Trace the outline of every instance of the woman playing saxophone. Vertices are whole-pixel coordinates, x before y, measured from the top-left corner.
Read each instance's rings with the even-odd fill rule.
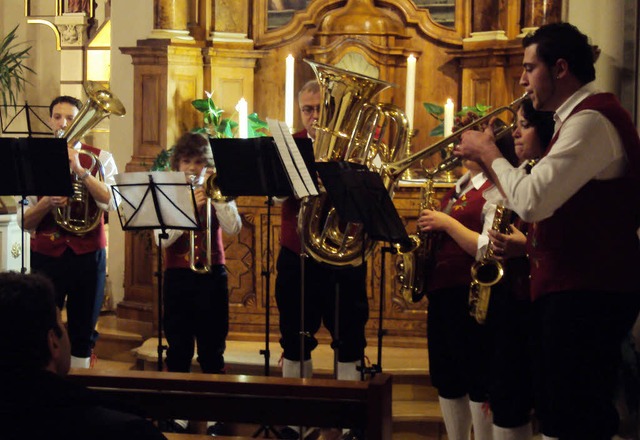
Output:
[[[532,405],[531,369],[532,361],[529,355],[530,323],[531,301],[529,295],[529,262],[525,255],[527,224],[516,218],[507,233],[491,230],[489,234],[492,257],[501,262],[505,269],[502,281],[492,288],[487,324],[490,344],[489,385],[489,400],[493,413],[493,424],[494,438],[530,439],[532,435],[530,416]],[[553,134],[554,122],[551,113],[534,110],[530,100],[525,100],[519,108],[516,128],[513,133],[516,154],[521,167],[528,169],[542,154]]]

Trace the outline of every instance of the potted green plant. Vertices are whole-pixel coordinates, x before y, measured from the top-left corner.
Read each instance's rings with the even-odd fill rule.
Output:
[[[208,98],[193,100],[192,103],[193,107],[203,114],[203,119],[204,125],[201,127],[196,127],[191,131],[206,134],[212,138],[233,138],[238,127],[238,123],[230,118],[221,118],[224,110],[217,107],[210,92],[205,92]],[[248,123],[248,138],[261,137],[269,135],[267,123],[259,118],[256,112],[247,115]],[[172,153],[172,148],[161,151],[155,159],[151,169],[153,171],[170,169],[169,161]]]
[[[27,72],[36,73],[24,63],[29,57],[30,46],[23,42],[16,42],[18,26],[15,26],[0,42],[0,98],[5,112],[8,106],[16,106],[18,94],[23,91],[27,83],[26,76]]]
[[[456,113],[453,124],[454,128],[460,129],[477,119],[485,115],[492,107],[481,104],[477,104],[474,106],[466,106]],[[435,103],[424,102],[423,105],[428,113],[440,122],[437,126],[433,128],[429,134],[429,136],[444,136],[444,107]]]

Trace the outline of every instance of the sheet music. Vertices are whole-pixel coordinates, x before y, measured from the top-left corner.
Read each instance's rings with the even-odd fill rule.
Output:
[[[194,229],[198,227],[198,222],[192,198],[190,185],[185,182],[185,173],[179,172],[154,171],[156,172],[135,172],[123,173],[115,175],[116,189],[122,196],[122,200],[118,206],[118,213],[126,222],[128,227],[158,229],[164,224],[167,228],[184,229],[189,228]],[[159,219],[151,192],[149,175],[151,176],[156,188],[161,219]]]
[[[289,132],[288,128],[284,122],[268,118],[267,121],[272,135],[276,144],[277,148],[279,154],[292,186],[296,198],[300,198],[311,195],[319,195],[303,159],[293,138]]]

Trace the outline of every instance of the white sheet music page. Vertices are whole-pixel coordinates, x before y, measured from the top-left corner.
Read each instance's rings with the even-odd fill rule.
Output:
[[[277,147],[278,152],[292,187],[295,197],[300,198],[311,195],[317,195],[317,191],[312,181],[305,164],[292,137],[287,128],[285,123],[272,119],[267,118],[268,125]],[[286,135],[291,139],[287,141]]]
[[[305,163],[294,139],[284,121],[279,121],[279,124],[288,148],[304,183],[310,195],[318,195],[316,187]]]

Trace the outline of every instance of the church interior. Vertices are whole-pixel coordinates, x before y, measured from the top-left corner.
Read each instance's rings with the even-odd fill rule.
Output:
[[[295,93],[315,75],[312,63],[325,64],[390,83],[374,100],[395,105],[406,113],[410,130],[405,155],[413,155],[442,140],[443,114],[434,114],[429,105],[444,107],[451,102],[456,112],[479,104],[497,109],[521,97],[522,37],[543,24],[567,21],[582,29],[599,49],[596,86],[616,94],[640,127],[638,107],[640,6],[633,0],[248,0],[13,0],[0,3],[0,37],[9,33],[17,24],[17,43],[29,46],[27,84],[17,92],[18,107],[4,107],[1,138],[47,134],[48,103],[58,94],[86,98],[84,86],[90,80],[108,87],[126,108],[126,115],[106,117],[86,135],[89,143],[111,152],[121,173],[149,171],[160,155],[173,146],[182,133],[210,125],[192,102],[209,97],[232,123],[242,125],[240,101],[260,120],[284,121],[293,133],[303,128]],[[402,440],[447,439],[435,389],[430,384],[427,345],[426,297],[416,302],[404,296],[397,276],[399,257],[384,241],[376,242],[368,259],[366,283],[369,317],[366,328],[368,364],[393,377],[392,396],[380,436],[370,438]],[[280,207],[262,195],[237,197],[236,201],[243,226],[238,236],[223,236],[229,287],[229,332],[225,357],[228,375],[281,376],[278,314],[274,294],[276,276],[275,261],[280,249]],[[151,373],[158,369],[159,319],[158,253],[150,230],[124,230],[115,211],[108,216],[107,280],[98,329],[100,337],[95,348],[96,368],[113,374],[142,371]],[[447,151],[408,164],[398,177],[392,202],[408,234],[415,232],[425,171],[437,165]],[[29,250],[16,223],[17,206],[11,196],[0,197],[0,270],[18,270],[29,262]],[[315,370],[320,379],[333,378],[334,357],[328,332],[321,330],[319,346],[314,355]],[[439,176],[434,187],[439,195],[452,187],[462,171],[455,169]],[[190,435],[170,437],[185,440],[201,438],[204,428],[195,424]],[[235,435],[250,437],[256,426],[238,424]]]

